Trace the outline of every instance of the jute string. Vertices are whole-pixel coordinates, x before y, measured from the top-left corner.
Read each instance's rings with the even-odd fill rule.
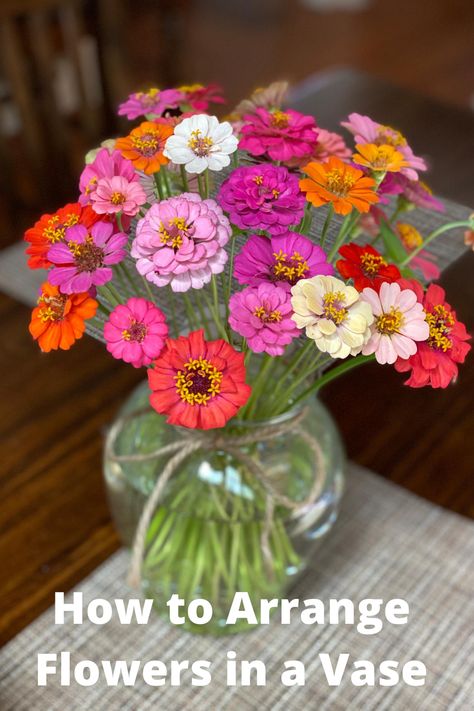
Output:
[[[270,575],[272,568],[272,557],[269,539],[275,505],[280,504],[294,513],[298,513],[315,502],[321,493],[326,477],[326,470],[323,453],[318,442],[302,428],[301,423],[308,412],[304,409],[289,420],[256,428],[255,431],[242,435],[226,435],[221,433],[184,434],[176,441],[145,454],[116,455],[115,450],[117,439],[124,425],[129,421],[149,411],[140,410],[118,419],[110,431],[107,442],[106,460],[120,463],[147,462],[166,455],[171,455],[159,476],[153,489],[144,506],[136,531],[132,551],[128,581],[131,586],[137,588],[141,580],[142,565],[144,556],[146,535],[154,513],[168,482],[179,470],[180,464],[195,452],[202,451],[223,451],[239,459],[266,491],[264,522],[260,542],[262,551]],[[310,448],[314,457],[314,480],[308,494],[304,500],[296,501],[275,490],[271,477],[267,474],[259,461],[242,450],[242,447],[262,442],[271,441],[288,434],[300,436]]]

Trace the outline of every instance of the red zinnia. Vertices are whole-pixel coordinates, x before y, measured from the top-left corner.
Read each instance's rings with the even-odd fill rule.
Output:
[[[386,282],[390,283],[398,280],[401,276],[400,272],[397,266],[393,264],[389,264],[379,252],[370,245],[361,246],[354,243],[350,243],[340,248],[339,253],[344,258],[337,261],[336,266],[341,276],[347,279],[352,278],[354,281],[354,286],[358,291],[362,291],[366,287],[372,288],[378,292],[382,283]]]
[[[207,429],[223,427],[247,401],[251,393],[251,387],[245,383],[244,355],[235,351],[233,347],[224,340],[205,341],[202,329],[191,333],[186,337],[167,340],[164,350],[152,364],[153,368],[148,371],[149,384],[152,391],[150,398],[151,405],[158,413],[167,415],[167,423],[175,425],[179,425],[190,428]]]
[[[28,266],[32,269],[49,268],[51,263],[47,258],[47,254],[51,245],[64,241],[66,230],[70,227],[80,223],[87,227],[91,227],[101,216],[96,214],[89,206],[83,207],[78,203],[72,203],[66,205],[53,214],[45,214],[36,222],[34,226],[26,231],[24,237],[25,241],[30,242],[30,246],[26,249],[26,254],[29,255]]]
[[[435,284],[430,284],[425,295],[421,285],[413,280],[399,280],[401,288],[411,288],[417,295],[418,301],[423,304],[430,330],[429,340],[417,344],[417,353],[405,360],[399,358],[395,363],[395,367],[398,372],[412,372],[405,384],[415,388],[429,385],[434,388],[445,388],[452,382],[456,380],[458,373],[458,363],[463,363],[471,347],[466,341],[471,338],[462,322],[457,321],[455,312],[445,300],[445,291],[439,286]]]

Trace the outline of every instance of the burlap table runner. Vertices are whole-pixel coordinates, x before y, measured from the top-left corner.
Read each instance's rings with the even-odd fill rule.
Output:
[[[90,624],[54,626],[53,610],[49,610],[14,639],[0,652],[0,708],[4,711],[146,711],[150,709],[213,711],[303,711],[311,708],[320,711],[422,711],[467,711],[474,708],[474,523],[427,502],[365,470],[352,465],[340,519],[328,538],[324,540],[311,567],[290,597],[311,598],[350,598],[356,603],[364,598],[403,598],[411,605],[408,625],[394,626],[387,623],[379,634],[365,637],[349,625],[304,626],[299,620],[286,627],[276,621],[246,634],[218,639],[194,636],[155,617],[145,626],[121,626],[117,621],[101,627]],[[139,681],[135,687],[80,686],[60,687],[55,678],[44,689],[36,686],[36,653],[65,651],[71,651],[73,660],[163,660],[212,660],[212,684],[202,688],[189,686],[152,688]],[[368,659],[377,664],[386,659],[423,661],[428,669],[425,687],[354,687],[348,676],[339,687],[328,687],[317,657],[323,651],[334,657],[341,653],[350,653],[352,659]],[[121,550],[75,589],[83,591],[85,602],[98,597],[109,599],[133,597],[125,582],[128,552]],[[224,669],[227,650],[235,650],[238,659],[262,659],[268,668],[266,687],[225,687]],[[306,686],[288,688],[280,685],[279,674],[286,659],[300,659],[306,666]]]

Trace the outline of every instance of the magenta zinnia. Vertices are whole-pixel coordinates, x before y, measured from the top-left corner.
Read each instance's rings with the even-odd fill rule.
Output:
[[[153,359],[158,357],[164,346],[168,331],[163,312],[151,302],[143,298],[132,297],[124,304],[118,305],[112,312],[104,327],[104,333],[107,349],[114,357],[132,365],[136,368],[149,365]]]
[[[269,110],[265,108],[257,108],[255,113],[244,115],[244,123],[241,129],[240,149],[244,150],[255,156],[267,155],[270,159],[283,162],[312,155],[316,145],[318,134],[314,118],[290,109],[283,111],[279,109]]]

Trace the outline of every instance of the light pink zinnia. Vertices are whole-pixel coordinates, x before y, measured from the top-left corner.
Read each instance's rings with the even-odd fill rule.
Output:
[[[203,200],[195,193],[184,193],[179,196],[170,198],[153,205],[138,223],[135,238],[132,245],[131,254],[137,261],[137,269],[146,279],[160,287],[170,284],[173,291],[184,292],[191,288],[200,289],[211,280],[212,275],[223,272],[227,259],[227,254],[224,248],[231,233],[230,223],[217,203],[211,199]]]
[[[66,232],[66,241],[52,245],[48,252],[48,260],[54,265],[47,277],[50,283],[59,287],[61,292],[67,294],[87,292],[92,286],[101,286],[113,278],[112,265],[119,263],[125,258],[126,254],[125,248],[128,238],[126,234],[121,232],[114,232],[114,226],[111,222],[99,221],[92,226],[89,230],[82,225],[78,224],[69,228]]]
[[[370,117],[356,113],[351,113],[346,122],[341,122],[341,125],[350,131],[354,136],[356,143],[372,143],[378,145],[390,145],[400,152],[408,163],[408,167],[404,167],[399,171],[411,180],[418,181],[418,175],[417,171],[423,171],[427,170],[427,166],[425,162],[421,157],[415,156],[411,148],[402,134],[389,126],[384,125],[373,121]]]
[[[98,180],[96,190],[91,194],[92,206],[95,213],[102,214],[114,214],[120,212],[129,216],[135,216],[138,212],[141,206],[146,202],[147,198],[145,191],[140,183],[134,180],[131,182],[122,176],[115,176],[111,178],[102,178]]]
[[[270,110],[263,108],[259,108],[252,114],[244,115],[244,124],[241,129],[240,149],[247,151],[252,155],[259,156],[266,154],[273,160],[286,162],[296,158],[312,155],[317,142],[318,132],[314,118],[290,109],[283,111],[278,109]]]
[[[348,161],[352,155],[352,151],[346,144],[342,136],[334,132],[331,132],[325,129],[319,128],[317,142],[315,150],[313,153],[312,160],[317,160],[321,162],[327,161],[330,157],[334,156],[344,161]]]
[[[111,152],[106,148],[102,148],[97,154],[93,162],[85,167],[80,177],[79,187],[80,191],[79,202],[83,206],[91,203],[91,199],[93,194],[97,188],[98,181],[103,178],[112,178],[115,176],[121,176],[130,182],[140,180],[131,161],[123,157],[119,151],[115,150]]]
[[[361,292],[361,299],[369,304],[375,317],[371,330],[372,334],[368,342],[363,346],[362,353],[366,355],[375,354],[376,360],[381,364],[393,364],[399,358],[406,359],[418,352],[416,342],[425,341],[429,338],[429,328],[422,305],[418,302],[416,293],[410,289],[402,289],[398,283],[391,283],[383,282],[379,293],[368,287]]]
[[[104,334],[107,350],[116,358],[131,364],[136,368],[148,365],[159,356],[165,344],[165,340],[168,334],[168,329],[163,312],[151,302],[143,298],[132,297],[125,304],[117,306],[113,311],[104,326]]]
[[[291,295],[287,290],[275,285],[264,283],[256,287],[247,287],[242,291],[233,294],[229,302],[230,312],[229,323],[234,330],[246,339],[250,349],[256,353],[265,352],[272,356],[278,356],[283,354],[286,346],[295,338],[299,337],[300,331],[292,319]]]

